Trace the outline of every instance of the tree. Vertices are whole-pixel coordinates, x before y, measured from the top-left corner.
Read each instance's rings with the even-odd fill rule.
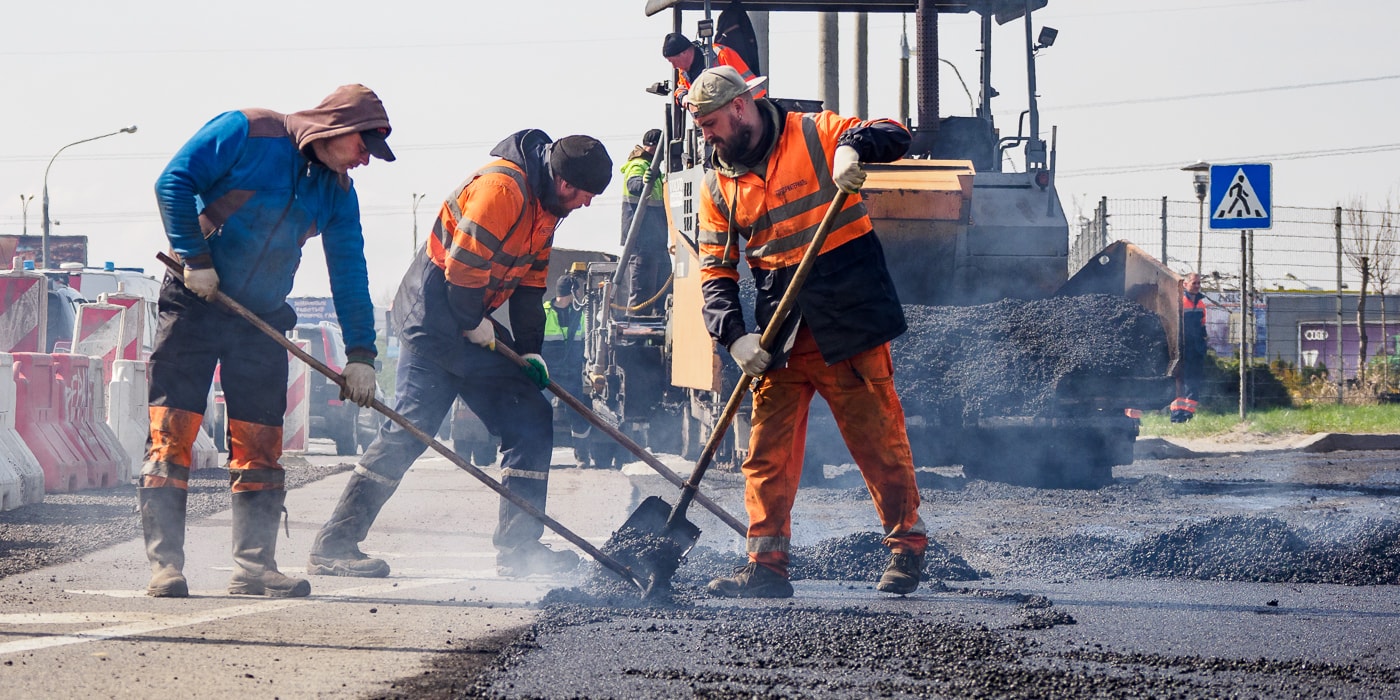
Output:
[[[1381,212],[1368,211],[1364,196],[1352,200],[1346,212],[1350,231],[1344,241],[1343,250],[1348,261],[1361,277],[1361,282],[1357,310],[1357,322],[1359,334],[1358,380],[1364,382],[1369,340],[1365,323],[1368,288],[1374,283],[1381,296],[1382,330],[1385,334],[1384,292],[1396,274],[1396,216],[1391,212],[1392,198],[1388,196]]]

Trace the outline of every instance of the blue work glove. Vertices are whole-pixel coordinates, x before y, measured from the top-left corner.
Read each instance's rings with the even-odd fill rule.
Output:
[[[522,356],[525,365],[522,369],[531,380],[541,389],[545,389],[549,386],[550,380],[547,366],[543,358],[538,354],[532,353],[528,353]]]

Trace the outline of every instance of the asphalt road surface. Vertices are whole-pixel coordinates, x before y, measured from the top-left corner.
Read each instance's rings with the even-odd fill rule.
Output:
[[[189,525],[187,570],[193,597],[161,601],[141,595],[149,572],[139,539],[62,547],[25,533],[23,509],[0,515],[0,558],[49,563],[43,568],[9,567],[0,582],[0,684],[7,697],[570,697],[1400,697],[1400,544],[1397,540],[1400,452],[1268,452],[1140,461],[1115,471],[1115,484],[1096,491],[1041,491],[963,479],[957,469],[920,470],[924,517],[941,556],[931,558],[928,581],[913,596],[887,596],[873,590],[882,557],[851,548],[877,527],[867,494],[853,470],[828,467],[826,484],[799,493],[794,531],[795,598],[777,601],[717,601],[698,592],[706,580],[741,562],[741,538],[696,506],[689,513],[703,530],[700,547],[678,570],[671,604],[643,605],[629,594],[601,600],[588,594],[598,574],[590,564],[561,579],[512,580],[496,577],[490,543],[497,498],[439,457],[419,461],[363,546],[395,567],[387,580],[312,577],[313,597],[287,600],[227,596],[224,589],[230,569],[228,512],[214,509]],[[551,478],[550,513],[600,546],[644,496],[657,494],[674,503],[675,491],[635,463],[622,472],[557,468]],[[292,535],[279,543],[278,561],[289,574],[302,572],[310,542],[347,479],[334,457],[311,455],[307,473],[331,475],[299,486],[288,497]],[[99,543],[112,536],[113,521],[135,520],[130,487],[63,502],[65,540],[80,539],[86,522]],[[717,472],[706,479],[707,492],[742,517],[740,481]],[[44,560],[33,549],[70,552]],[[678,471],[689,467],[676,457],[661,456]],[[555,464],[571,463],[560,449]]]

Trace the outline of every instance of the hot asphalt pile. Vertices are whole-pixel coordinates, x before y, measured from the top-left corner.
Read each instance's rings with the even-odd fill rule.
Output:
[[[135,485],[124,485],[116,488],[68,493],[46,494],[44,502],[0,513],[0,577],[5,577],[68,561],[117,542],[142,536]],[[204,469],[190,474],[187,513],[190,520],[219,512],[230,507],[229,477],[226,469]],[[315,466],[287,463],[286,476],[287,488],[294,488],[348,469],[353,465]]]
[[[1165,335],[1157,317],[1140,304],[1115,295],[1086,295],[1031,301],[1010,300],[970,307],[904,305],[909,331],[892,343],[898,392],[907,414],[937,418],[940,423],[953,425],[987,416],[1053,416],[1057,397],[1073,391],[1077,382],[1093,381],[1098,386],[1104,379],[1164,376],[1168,360]]]

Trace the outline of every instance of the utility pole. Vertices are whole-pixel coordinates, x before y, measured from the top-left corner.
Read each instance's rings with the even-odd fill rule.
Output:
[[[33,194],[26,196],[22,194],[19,195],[22,207],[22,235],[27,235],[27,209],[29,204],[35,196]]]
[[[412,193],[412,203],[411,207],[413,218],[413,251],[416,255],[418,248],[418,232],[417,209],[419,204],[426,194]]]

